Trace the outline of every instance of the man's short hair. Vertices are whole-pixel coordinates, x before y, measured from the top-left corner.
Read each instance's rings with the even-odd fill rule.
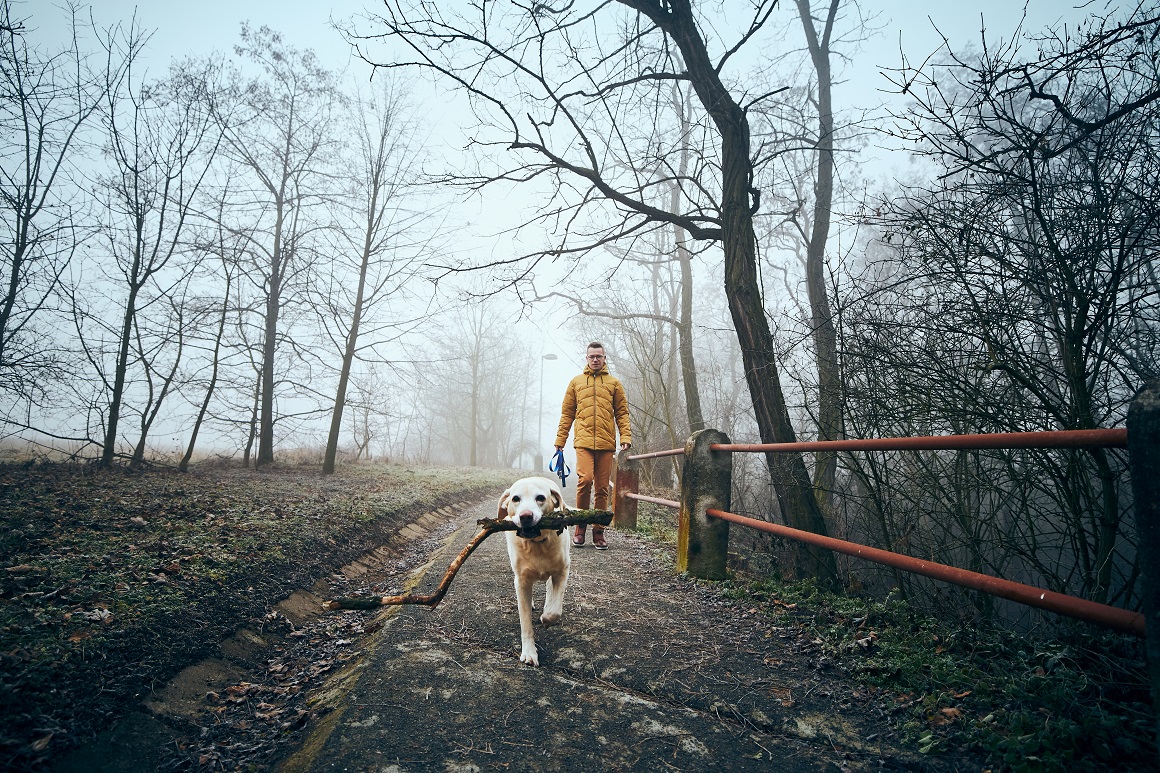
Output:
[[[597,341],[593,341],[588,344],[587,349],[596,348],[603,349],[605,348],[603,344]]]

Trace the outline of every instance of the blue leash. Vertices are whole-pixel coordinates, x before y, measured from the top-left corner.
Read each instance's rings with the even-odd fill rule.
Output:
[[[560,479],[562,489],[566,487],[566,478],[572,471],[567,467],[565,463],[562,449],[556,451],[548,467],[549,471],[555,472]]]

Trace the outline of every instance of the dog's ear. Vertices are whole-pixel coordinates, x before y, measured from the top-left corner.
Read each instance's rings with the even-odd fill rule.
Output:
[[[551,491],[551,494],[554,505],[554,509],[563,512],[567,512],[568,509],[564,501],[562,493],[557,488],[553,487]]]
[[[500,498],[498,505],[497,519],[501,520],[507,517],[508,514],[507,509],[508,504],[511,494],[510,489],[504,491]]]

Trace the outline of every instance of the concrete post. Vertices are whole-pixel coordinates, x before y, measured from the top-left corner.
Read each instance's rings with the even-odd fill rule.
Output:
[[[626,493],[639,493],[639,481],[640,461],[628,459],[628,454],[622,452],[617,455],[614,488],[613,510],[614,514],[613,527],[617,529],[635,530],[637,526],[637,500],[626,497]]]
[[[728,436],[714,429],[705,429],[692,434],[686,443],[681,486],[681,504],[678,537],[677,570],[702,579],[726,579],[729,523],[719,519],[711,519],[705,514],[708,507],[728,511],[731,504],[732,453],[726,452],[713,452],[709,446],[714,443],[730,443]]]
[[[1130,405],[1127,416],[1128,451],[1136,522],[1137,542],[1146,630],[1145,648],[1151,684],[1151,691],[1156,718],[1157,742],[1160,743],[1160,380],[1155,380],[1145,386]]]

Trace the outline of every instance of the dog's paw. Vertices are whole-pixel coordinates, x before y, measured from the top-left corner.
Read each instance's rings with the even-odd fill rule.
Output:
[[[538,653],[537,648],[533,645],[527,645],[523,647],[520,658],[520,662],[534,666],[538,666]]]
[[[541,623],[546,626],[551,626],[559,623],[562,617],[561,613],[553,613],[545,612],[540,618]]]

